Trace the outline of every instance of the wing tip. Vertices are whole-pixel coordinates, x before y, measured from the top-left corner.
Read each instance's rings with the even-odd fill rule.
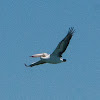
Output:
[[[25,66],[27,67],[31,67],[31,66],[24,63]]]
[[[74,35],[72,34],[76,32],[75,31],[74,27],[70,27],[68,31],[68,33]]]

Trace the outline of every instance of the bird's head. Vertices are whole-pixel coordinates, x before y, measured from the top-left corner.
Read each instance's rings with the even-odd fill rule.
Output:
[[[35,54],[29,57],[40,57],[44,54],[40,53],[42,54]]]
[[[42,54],[36,54],[29,57],[45,57],[49,54],[45,53],[40,53]]]

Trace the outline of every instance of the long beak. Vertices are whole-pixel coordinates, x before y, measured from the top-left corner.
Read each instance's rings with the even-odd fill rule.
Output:
[[[40,57],[44,54],[36,54],[31,56],[29,57]]]

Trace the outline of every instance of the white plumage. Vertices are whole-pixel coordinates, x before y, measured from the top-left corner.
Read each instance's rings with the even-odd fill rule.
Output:
[[[52,54],[43,53],[39,54],[36,54],[29,57],[40,57],[40,60],[37,62],[33,63],[29,65],[24,64],[26,65],[24,66],[31,67],[42,64],[47,63],[55,64],[63,62],[67,62],[65,61],[67,60],[62,58],[62,54],[64,53],[67,48],[71,38],[72,38],[73,34],[75,31],[73,27],[69,28],[69,29],[68,33],[65,37],[58,45]]]

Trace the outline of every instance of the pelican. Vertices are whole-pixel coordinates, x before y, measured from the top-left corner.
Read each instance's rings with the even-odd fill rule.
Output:
[[[60,42],[59,43],[55,50],[54,50],[52,54],[43,53],[39,54],[36,54],[29,57],[31,57],[35,58],[36,57],[40,57],[40,60],[36,62],[29,65],[27,65],[25,64],[26,67],[32,67],[38,65],[47,63],[54,64],[65,62],[67,62],[65,61],[67,60],[62,58],[62,54],[64,53],[67,48],[70,41],[72,37],[74,32],[75,32],[74,27],[70,27],[72,28],[69,28],[68,33],[62,41]]]

